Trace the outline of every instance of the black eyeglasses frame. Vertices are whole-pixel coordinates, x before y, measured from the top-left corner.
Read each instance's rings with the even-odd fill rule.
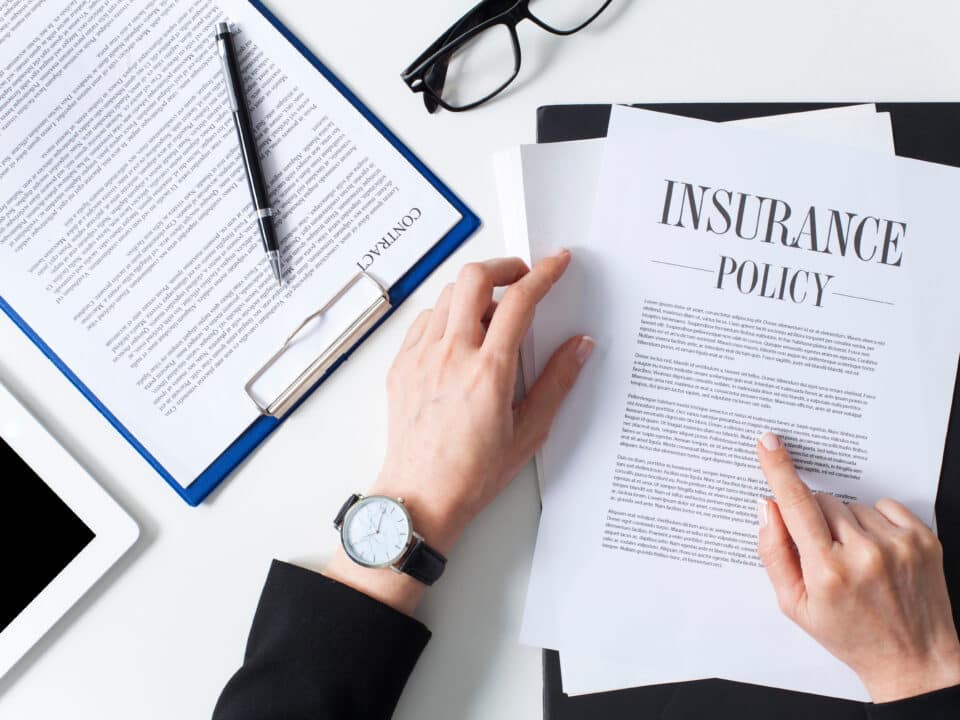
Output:
[[[593,22],[610,4],[613,0],[605,0],[596,12],[574,29],[561,30],[551,26],[532,13],[529,8],[530,0],[482,0],[457,21],[401,73],[401,78],[413,92],[422,92],[427,111],[433,114],[439,106],[451,112],[460,112],[472,109],[490,100],[501,92],[516,79],[520,69],[522,56],[516,26],[521,22],[528,19],[547,32],[560,36],[569,36],[581,30]],[[481,99],[464,105],[451,105],[443,100],[441,96],[446,73],[446,62],[454,52],[479,34],[497,25],[505,25],[510,33],[514,55],[514,67],[512,75],[496,89]],[[439,89],[433,88],[430,83],[439,81]],[[431,71],[435,72],[439,77],[430,79]]]

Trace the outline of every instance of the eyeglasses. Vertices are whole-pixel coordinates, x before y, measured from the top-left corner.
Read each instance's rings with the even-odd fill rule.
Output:
[[[439,106],[451,111],[469,110],[493,98],[516,78],[521,64],[521,54],[516,25],[527,18],[546,31],[561,36],[571,35],[586,27],[607,8],[612,0],[483,0],[456,22],[400,75],[413,92],[421,92],[427,111],[433,113]]]

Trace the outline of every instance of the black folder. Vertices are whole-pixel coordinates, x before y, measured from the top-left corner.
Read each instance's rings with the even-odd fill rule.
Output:
[[[809,720],[864,720],[864,706],[859,703],[714,679],[630,689],[569,698],[562,693],[558,654],[552,650],[543,652],[544,720],[693,720],[700,718],[739,720]],[[896,153],[901,156],[960,167],[960,103],[897,102],[876,104],[878,111],[891,113]],[[960,394],[956,383],[943,461],[936,510],[939,535],[944,548],[946,577],[953,605],[955,623],[960,627]],[[553,105],[537,109],[537,141],[542,143],[606,137],[611,105]],[[856,103],[664,103],[635,105],[635,107],[713,121],[724,121],[829,108]]]

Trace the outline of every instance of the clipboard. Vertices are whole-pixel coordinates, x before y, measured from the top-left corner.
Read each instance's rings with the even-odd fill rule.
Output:
[[[389,288],[384,288],[371,276],[362,272],[347,281],[341,289],[334,288],[331,298],[303,321],[290,338],[247,383],[247,391],[262,414],[237,438],[192,482],[185,487],[180,484],[9,304],[0,295],[0,308],[168,484],[191,506],[197,506],[222,482],[314,391],[331,375],[370,334],[374,332],[415,289],[480,226],[480,219],[390,131],[260,0],[249,0],[250,4],[343,96],[460,215],[460,220]],[[275,401],[261,402],[252,394],[254,381],[288,350],[300,332],[332,309],[348,290],[359,284],[370,282],[376,285],[376,302],[351,322],[345,332],[338,335]]]

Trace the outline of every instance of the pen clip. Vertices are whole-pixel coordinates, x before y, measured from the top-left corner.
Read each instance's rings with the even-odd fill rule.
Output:
[[[388,291],[374,278],[365,272],[360,272],[354,276],[327,302],[319,309],[305,318],[287,338],[279,349],[250,379],[245,385],[245,391],[263,415],[281,419],[319,382],[329,369],[359,341],[391,308]],[[270,402],[261,402],[255,393],[255,386],[278,362],[290,349],[309,326],[326,314],[353,288],[360,282],[370,282],[377,295],[344,330],[318,354],[308,366]]]
[[[240,28],[238,24],[233,22],[221,22],[223,21],[215,23],[215,37],[219,38],[221,35],[228,34],[232,35],[240,32]]]
[[[236,91],[236,83],[231,66],[230,49],[227,44],[232,41],[232,35],[238,31],[237,25],[230,23],[220,22],[215,24],[215,38],[228,96],[231,112],[237,112],[239,108],[239,103]]]

